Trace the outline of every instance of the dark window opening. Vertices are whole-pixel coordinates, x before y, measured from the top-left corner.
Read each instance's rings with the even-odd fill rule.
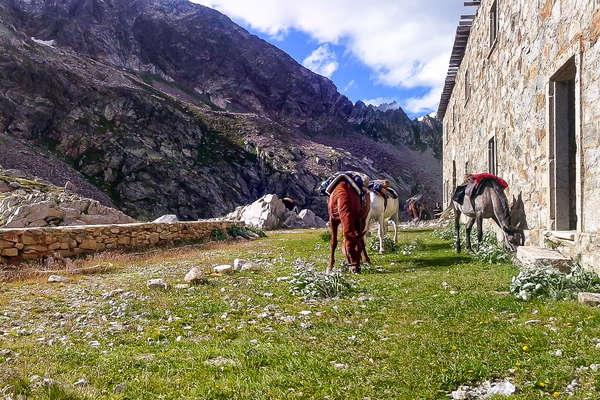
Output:
[[[493,46],[497,38],[499,30],[499,23],[498,12],[497,1],[495,1],[492,6],[490,13],[490,46]]]
[[[453,191],[455,187],[456,189],[457,184],[457,180],[456,161],[453,160],[452,173],[452,189]]]
[[[491,138],[488,142],[488,171],[490,174],[497,175],[497,164],[496,147],[495,138]]]
[[[470,99],[471,95],[471,89],[469,72],[468,69],[465,73],[465,100],[467,101]]]
[[[550,153],[551,175],[551,217],[554,221],[554,230],[576,230],[578,221],[577,208],[577,170],[576,113],[576,69],[575,60],[572,59],[552,77],[549,87],[550,109]]]

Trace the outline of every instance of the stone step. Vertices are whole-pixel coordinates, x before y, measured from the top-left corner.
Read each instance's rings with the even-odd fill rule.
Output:
[[[526,267],[534,267],[540,265],[550,265],[564,273],[570,273],[572,266],[572,260],[568,257],[555,250],[544,248],[529,246],[522,246],[517,248],[517,253],[516,257],[520,264]]]

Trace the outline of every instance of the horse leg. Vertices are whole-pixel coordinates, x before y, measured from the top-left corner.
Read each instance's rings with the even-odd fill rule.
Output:
[[[397,243],[398,235],[397,236],[398,230],[397,226],[398,222],[398,219],[397,214],[390,220],[392,220],[394,228],[394,242]]]
[[[482,227],[483,223],[483,219],[481,216],[477,216],[479,217],[476,217],[477,223],[477,231],[478,247],[478,251],[480,250],[483,239],[483,229]]]
[[[335,252],[338,242],[338,237],[337,239],[338,233],[339,221],[337,221],[332,218],[330,218],[331,243],[330,263],[327,269],[327,273],[332,272],[335,262]]]
[[[384,244],[383,246],[384,238],[384,218],[382,214],[379,218],[378,222],[379,228],[378,227],[379,245],[379,253],[382,254],[384,253]]]
[[[460,230],[460,216],[461,214],[457,207],[456,209],[455,207],[455,222],[456,242],[456,252],[459,253],[461,252]]]
[[[471,236],[472,228],[476,220],[475,218],[470,218],[467,223],[466,226],[466,244],[468,251],[472,252],[473,251],[471,241]]]

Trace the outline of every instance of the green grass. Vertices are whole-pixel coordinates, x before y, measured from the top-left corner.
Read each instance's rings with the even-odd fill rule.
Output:
[[[163,260],[126,260],[115,273],[84,277],[71,284],[51,285],[40,281],[0,286],[0,348],[13,350],[9,360],[0,356],[0,389],[4,386],[3,375],[18,383],[17,391],[31,392],[30,398],[49,398],[49,390],[35,389],[25,381],[32,375],[52,378],[58,386],[55,398],[182,399],[430,399],[441,398],[459,386],[473,384],[489,379],[511,377],[521,390],[516,399],[547,398],[557,391],[563,399],[565,387],[577,377],[582,385],[571,399],[598,398],[600,372],[578,372],[578,367],[600,362],[600,354],[593,339],[600,338],[600,310],[570,302],[538,301],[523,303],[499,292],[506,291],[517,268],[509,264],[493,265],[475,262],[471,256],[454,254],[449,241],[442,241],[428,231],[400,232],[400,245],[415,244],[411,253],[370,254],[380,272],[347,277],[357,285],[356,293],[339,299],[315,300],[292,296],[289,281],[276,279],[294,274],[293,262],[299,257],[325,270],[329,246],[321,240],[321,231],[303,231],[292,234],[272,234],[258,241],[221,245]],[[145,287],[146,280],[160,276],[172,284],[179,283],[191,265],[207,266],[231,262],[238,257],[254,260],[265,267],[261,272],[212,277],[209,284],[186,290],[153,291]],[[131,294],[104,299],[101,295],[117,287]],[[71,384],[84,377],[89,384],[77,388]],[[127,384],[124,392],[114,393],[116,385]],[[561,358],[549,353],[558,349],[563,351]],[[90,341],[99,341],[99,347],[90,346]],[[525,325],[529,319],[542,322]],[[312,311],[307,317],[299,311]]]

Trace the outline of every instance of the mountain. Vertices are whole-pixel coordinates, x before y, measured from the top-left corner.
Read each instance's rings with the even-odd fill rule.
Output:
[[[34,168],[36,175],[62,186],[67,179],[88,182],[77,186],[106,205],[114,205],[136,218],[151,218],[171,212],[185,219],[218,216],[269,192],[295,197],[302,207],[309,207],[324,216],[324,203],[315,190],[321,179],[337,169],[359,169],[373,176],[392,180],[405,198],[417,190],[425,191],[436,201],[440,197],[441,149],[441,125],[436,119],[411,120],[400,108],[382,111],[361,102],[353,104],[326,78],[310,72],[282,51],[242,29],[219,12],[184,0],[0,0],[0,140],[11,145],[0,147],[0,163],[9,168]],[[16,147],[24,156],[15,156]]]

